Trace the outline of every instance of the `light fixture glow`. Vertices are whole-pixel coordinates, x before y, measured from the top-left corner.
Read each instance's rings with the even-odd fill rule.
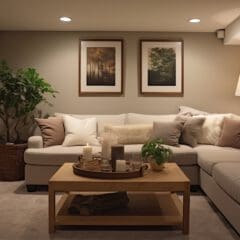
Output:
[[[194,19],[190,19],[189,22],[192,23],[199,23],[200,21],[200,19],[196,18],[192,18]]]
[[[73,20],[71,18],[66,16],[63,16],[59,18],[61,20],[59,21],[66,22],[70,22]]]

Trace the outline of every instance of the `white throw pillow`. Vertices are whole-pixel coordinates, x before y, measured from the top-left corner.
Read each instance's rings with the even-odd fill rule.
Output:
[[[85,145],[88,143],[90,145],[99,145],[99,142],[96,137],[97,133],[96,128],[96,118],[80,119],[78,119],[68,115],[64,115],[63,118],[65,130],[65,137],[64,141],[62,145],[64,146],[68,146]]]
[[[196,117],[201,117],[199,116],[205,117],[205,120],[203,124],[201,132],[197,138],[198,142],[199,143],[204,144],[217,145],[218,142],[220,137],[223,125],[223,123],[224,117],[229,116],[231,115],[229,114],[210,114],[208,115],[203,115],[193,116]]]
[[[69,115],[78,119],[96,118],[97,124],[97,135],[99,138],[102,134],[104,130],[104,126],[107,125],[121,125],[125,124],[126,116],[126,114],[121,114],[101,115],[97,114],[93,115],[77,114],[56,113],[55,113],[54,115],[57,117],[59,117],[63,118],[63,116],[68,115]]]

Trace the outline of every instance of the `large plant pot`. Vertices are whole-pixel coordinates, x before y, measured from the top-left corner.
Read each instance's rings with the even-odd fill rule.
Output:
[[[24,152],[27,148],[27,144],[0,144],[0,180],[5,181],[10,181],[23,180],[24,178],[24,169],[25,165],[24,160]]]
[[[155,160],[156,159],[152,159],[152,158],[148,160],[151,168],[153,171],[162,171],[164,168],[164,163],[160,164],[157,164]]]

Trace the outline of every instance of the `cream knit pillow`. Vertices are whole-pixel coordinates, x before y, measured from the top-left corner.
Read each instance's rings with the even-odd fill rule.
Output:
[[[119,145],[120,144],[142,144],[148,141],[150,138],[152,131],[152,124],[132,124],[130,125],[119,125],[115,126],[111,125],[106,125],[104,128],[104,132],[106,132],[112,134],[117,137]]]
[[[197,137],[198,143],[204,144],[217,145],[220,137],[223,125],[223,123],[224,117],[229,116],[231,115],[229,114],[211,114],[207,115],[203,115],[204,118],[205,116],[205,120],[203,124],[201,132],[198,137],[198,139]],[[195,116],[198,117],[201,115],[197,115],[199,116]]]

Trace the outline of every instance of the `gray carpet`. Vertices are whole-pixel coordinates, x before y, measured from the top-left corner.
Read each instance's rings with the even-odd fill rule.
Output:
[[[48,230],[48,201],[47,192],[27,193],[23,182],[0,182],[0,240],[38,240],[57,239],[62,240],[67,239],[100,240],[108,240],[112,239],[116,240],[121,239],[151,240],[155,239],[184,240],[239,240],[240,238],[226,221],[209,202],[205,195],[199,194],[193,194],[191,197],[191,220],[190,227],[191,227],[189,236],[185,236],[178,230],[171,230],[141,229],[114,230],[114,229],[94,229],[88,230],[84,229],[76,230],[59,230],[53,235],[49,237]]]

